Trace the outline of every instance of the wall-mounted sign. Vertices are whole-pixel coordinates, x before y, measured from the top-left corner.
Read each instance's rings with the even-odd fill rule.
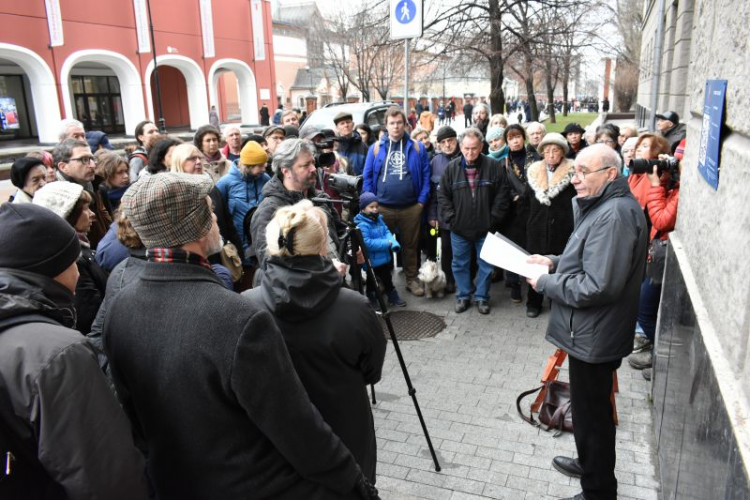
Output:
[[[20,124],[15,99],[11,97],[0,97],[0,131],[20,129]]]
[[[704,111],[699,148],[698,168],[705,180],[716,190],[718,186],[720,166],[721,133],[727,85],[727,80],[706,80]]]
[[[422,36],[423,28],[423,9],[422,0],[390,0],[390,39],[404,39],[417,38]]]
[[[146,0],[133,0],[133,5],[135,17],[138,48],[138,53],[146,53],[150,52],[150,37],[148,13],[146,4]]]
[[[265,60],[264,20],[263,15],[263,4],[262,0],[251,0],[251,13],[254,49],[255,61]]]
[[[212,4],[211,0],[200,0],[200,14],[203,39],[204,55],[205,58],[211,58],[215,57],[214,36],[212,14]]]
[[[270,100],[271,96],[270,89],[266,89],[262,88],[260,90],[260,99]]]
[[[59,0],[45,0],[45,4],[50,38],[50,47],[61,46],[64,44],[62,19]]]

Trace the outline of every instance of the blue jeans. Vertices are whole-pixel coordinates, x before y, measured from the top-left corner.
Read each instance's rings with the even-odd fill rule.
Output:
[[[484,237],[475,242],[468,241],[451,230],[451,244],[453,252],[452,269],[458,291],[456,299],[469,299],[473,293],[475,301],[489,301],[489,291],[493,266],[479,258],[480,253],[485,239]],[[471,253],[473,247],[476,250],[478,269],[476,276],[476,287],[473,285],[471,277]]]
[[[662,285],[652,283],[650,278],[646,277],[642,284],[640,295],[640,299],[638,315],[638,322],[646,336],[653,342],[655,340],[656,326],[660,301],[660,297]]]

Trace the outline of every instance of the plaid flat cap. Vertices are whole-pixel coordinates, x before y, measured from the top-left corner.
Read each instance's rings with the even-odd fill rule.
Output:
[[[213,187],[211,179],[205,175],[195,175],[169,172],[146,177],[133,184],[122,197],[121,207],[135,230],[147,248],[164,247],[168,248],[175,247],[198,240],[208,234],[212,226],[212,213],[205,199]]]

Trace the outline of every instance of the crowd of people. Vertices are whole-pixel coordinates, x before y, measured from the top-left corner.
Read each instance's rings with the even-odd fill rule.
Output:
[[[548,339],[569,354],[578,459],[555,458],[555,468],[582,481],[585,498],[615,498],[614,431],[609,404],[613,372],[631,352],[630,365],[643,370],[651,366],[666,241],[676,222],[679,172],[653,165],[628,172],[631,160],[682,159],[685,132],[674,111],[659,115],[657,132],[603,123],[587,141],[585,128],[570,123],[561,134],[547,131],[543,123],[512,124],[481,102],[469,105],[470,124],[460,135],[452,126],[455,102],[439,106],[437,125],[431,112],[389,107],[379,132],[341,112],[334,119],[336,131],[301,125],[296,111],[284,111],[259,133],[245,136],[237,125],[199,127],[190,143],[161,133],[151,121],[140,122],[134,131],[136,144],[125,156],[76,120],[63,120],[53,153],[36,152],[13,163],[10,180],[18,189],[11,202],[0,205],[0,233],[6,244],[0,252],[0,382],[0,444],[15,474],[6,476],[0,488],[58,498],[377,498],[375,430],[365,387],[380,380],[386,342],[376,315],[381,291],[390,306],[407,306],[392,278],[397,265],[403,269],[406,291],[417,298],[426,294],[418,272],[424,261],[435,261],[445,277],[444,293],[455,294],[454,313],[462,314],[474,305],[480,314],[490,314],[492,285],[503,280],[513,303],[520,304],[526,289],[526,316],[537,319],[549,303]],[[551,270],[533,281],[495,267],[479,258],[487,233],[499,233],[534,256],[529,259]],[[353,256],[342,243],[348,222],[360,228],[366,250]],[[334,175],[361,176],[361,189],[343,194]],[[374,267],[361,296],[350,264]]]

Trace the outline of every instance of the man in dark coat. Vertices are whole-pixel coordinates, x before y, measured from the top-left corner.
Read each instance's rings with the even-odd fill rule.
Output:
[[[36,205],[7,203],[0,206],[0,241],[13,243],[0,245],[0,450],[4,468],[0,476],[0,498],[41,498],[55,500],[102,498],[117,500],[144,500],[148,497],[142,455],[134,445],[129,422],[117,402],[100,370],[94,350],[80,333],[72,329],[75,322],[73,295],[78,277],[76,260],[80,252],[80,245],[74,228],[50,210]]]
[[[573,182],[578,195],[574,202],[575,229],[561,256],[532,255],[528,261],[549,266],[550,273],[529,281],[530,285],[552,301],[552,311],[546,339],[568,354],[571,401],[575,441],[579,459],[557,456],[552,463],[557,470],[571,477],[580,477],[583,492],[567,500],[597,499],[615,500],[617,496],[615,438],[616,432],[611,401],[613,374],[632,350],[640,291],[646,260],[648,232],[643,211],[631,193],[626,179],[619,174],[623,164],[616,151],[603,144],[597,144],[589,147],[576,158]]]
[[[352,175],[362,175],[368,151],[368,146],[363,142],[359,133],[354,130],[354,124],[352,114],[345,112],[341,112],[334,117],[334,121],[338,134],[337,138],[338,144],[338,153],[347,159],[348,165],[347,171]]]
[[[443,219],[450,224],[453,255],[452,268],[458,289],[455,311],[460,314],[469,308],[472,294],[480,314],[489,314],[489,291],[493,266],[479,257],[487,233],[497,231],[510,210],[510,191],[505,171],[497,161],[481,153],[484,138],[477,128],[469,128],[459,137],[463,157],[455,159],[448,165],[442,177],[438,193],[439,205]],[[472,248],[476,251],[478,268],[474,285],[472,281],[470,267]]]
[[[144,440],[149,452],[149,469],[159,499],[260,498],[355,499],[369,486],[352,455],[328,427],[310,401],[295,372],[280,333],[269,313],[259,310],[242,297],[222,287],[206,258],[222,246],[219,230],[209,204],[210,178],[167,172],[138,182],[123,196],[122,209],[147,248],[147,262],[141,274],[120,292],[108,312],[104,329],[104,345],[117,391],[138,435]]]
[[[266,103],[263,103],[263,104],[259,112],[260,116],[260,125],[263,126],[268,126],[270,123],[270,117],[269,110]]]
[[[686,125],[679,123],[679,115],[673,111],[667,111],[662,113],[656,114],[656,127],[660,134],[670,143],[672,154],[675,150],[680,141],[686,137]]]
[[[474,107],[469,99],[467,98],[463,106],[463,111],[465,123],[465,127],[467,128],[471,126],[473,122],[472,120],[473,110]]]

